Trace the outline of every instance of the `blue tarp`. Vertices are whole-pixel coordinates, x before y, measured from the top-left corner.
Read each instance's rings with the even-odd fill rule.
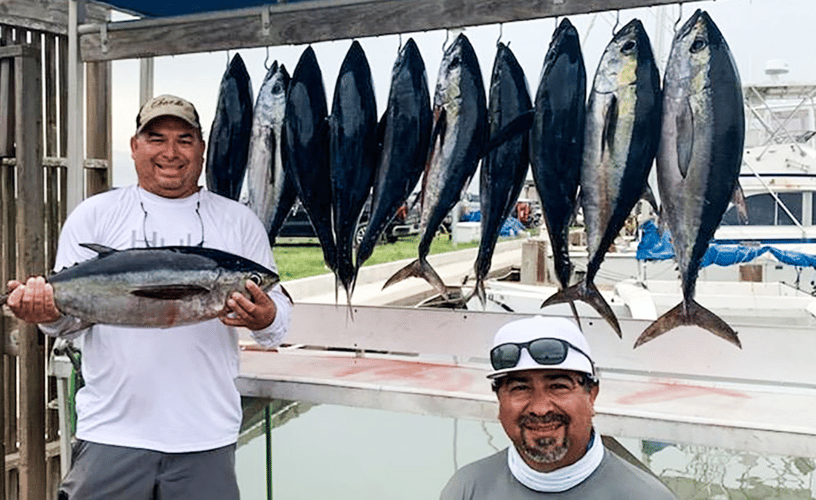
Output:
[[[511,216],[510,216],[504,222],[500,230],[499,235],[503,237],[514,237],[525,231],[525,228],[519,220]],[[481,219],[479,210],[475,210],[463,215],[460,219],[461,222],[479,222]]]
[[[797,252],[783,250],[770,246],[749,247],[740,245],[733,245],[711,244],[701,262],[702,267],[714,264],[721,266],[727,266],[751,261],[763,254],[770,252],[779,262],[800,267],[816,267],[816,256]],[[642,235],[637,251],[637,260],[664,260],[673,258],[674,254],[669,230],[665,230],[662,236],[656,225],[650,220],[641,225]]]

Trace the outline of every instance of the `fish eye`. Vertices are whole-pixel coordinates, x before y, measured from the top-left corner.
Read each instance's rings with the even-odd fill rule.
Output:
[[[249,276],[249,280],[250,280],[254,283],[259,286],[262,284],[262,278],[259,274],[255,273],[254,273]]]
[[[631,40],[628,40],[623,46],[621,50],[623,53],[628,54],[633,52],[636,46],[635,42]]]
[[[692,53],[696,53],[704,49],[707,45],[706,39],[698,38],[696,39],[695,39],[690,48],[690,52]]]
[[[450,66],[451,70],[456,68],[460,65],[460,61],[461,62],[459,57],[454,57],[451,62]]]

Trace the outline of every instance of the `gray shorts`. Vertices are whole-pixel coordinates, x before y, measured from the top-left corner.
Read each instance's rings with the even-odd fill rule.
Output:
[[[235,471],[235,444],[212,450],[186,453],[165,453],[148,450],[100,444],[80,440],[74,444],[72,452],[72,467],[60,486],[59,500],[170,500],[178,499],[217,500],[238,500],[239,494]]]

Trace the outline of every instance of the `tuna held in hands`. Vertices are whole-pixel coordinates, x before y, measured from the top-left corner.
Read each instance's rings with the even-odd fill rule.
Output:
[[[251,280],[267,293],[280,280],[276,273],[248,259],[216,249],[184,246],[137,248],[119,251],[101,245],[81,244],[99,253],[97,257],[80,263],[51,275],[47,280],[53,287],[55,304],[62,313],[81,319],[83,328],[96,323],[137,327],[167,327],[196,323],[218,317],[224,312],[227,299],[236,290],[250,297],[245,291],[245,282]],[[0,304],[5,303],[6,296],[1,296]]]

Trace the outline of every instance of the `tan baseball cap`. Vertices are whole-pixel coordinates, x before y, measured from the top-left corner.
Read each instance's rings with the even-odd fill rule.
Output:
[[[136,119],[137,128],[136,133],[140,133],[147,123],[156,118],[162,116],[173,116],[181,119],[188,123],[196,129],[201,130],[198,113],[192,103],[180,97],[165,94],[153,98],[147,101],[141,108]]]

